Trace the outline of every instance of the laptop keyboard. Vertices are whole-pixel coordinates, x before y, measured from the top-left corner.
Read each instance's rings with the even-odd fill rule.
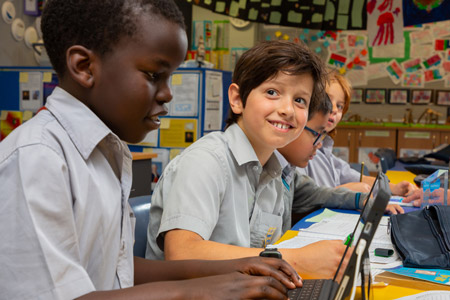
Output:
[[[303,287],[294,289],[288,291],[288,300],[319,299],[324,299],[323,295],[327,295],[325,299],[327,299],[332,286],[329,282],[333,281],[329,279],[319,279],[315,280],[303,280]],[[322,293],[322,297],[320,297],[321,295]]]

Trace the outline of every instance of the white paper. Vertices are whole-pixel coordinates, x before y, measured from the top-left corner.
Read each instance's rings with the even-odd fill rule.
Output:
[[[189,116],[196,117],[198,113],[199,93],[201,89],[200,82],[200,73],[176,73],[172,76],[181,76],[181,84],[174,84],[173,79],[171,82],[171,88],[173,95],[172,101],[168,104],[169,108],[169,116]]]
[[[426,291],[428,292],[424,292],[417,294],[399,298],[396,299],[399,300],[449,300],[450,298],[450,291]]]
[[[205,71],[205,101],[204,124],[204,131],[222,130],[222,126],[223,102],[223,95],[222,72],[214,71]]]
[[[42,72],[24,72],[24,74],[21,74],[20,77],[25,79],[20,79],[20,111],[29,110],[35,112],[43,106],[43,86],[42,79],[43,75]]]

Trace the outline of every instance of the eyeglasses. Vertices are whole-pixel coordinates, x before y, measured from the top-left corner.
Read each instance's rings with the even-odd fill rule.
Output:
[[[316,146],[324,140],[327,134],[324,130],[322,133],[320,133],[312,129],[307,126],[305,126],[305,129],[312,133],[315,138],[316,138],[313,144],[313,146]]]

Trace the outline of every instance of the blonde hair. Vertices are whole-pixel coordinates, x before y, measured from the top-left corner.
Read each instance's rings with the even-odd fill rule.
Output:
[[[346,112],[347,112],[349,108],[352,90],[351,84],[350,83],[345,77],[335,70],[331,70],[329,74],[329,85],[333,83],[338,83],[340,86],[344,94],[344,105],[342,113],[342,118]],[[328,135],[333,138],[334,138],[337,132],[336,128],[335,128],[329,132]]]

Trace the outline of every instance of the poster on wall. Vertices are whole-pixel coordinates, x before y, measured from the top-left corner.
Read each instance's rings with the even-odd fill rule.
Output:
[[[223,95],[222,76],[222,72],[212,71],[205,71],[205,102],[204,125],[204,131],[222,130],[223,102]]]
[[[377,156],[375,154],[378,149],[379,148],[373,147],[360,147],[358,151],[358,161],[360,162],[364,162],[365,166],[368,168],[369,172],[377,172],[381,170],[380,162],[380,158]]]
[[[42,72],[20,72],[19,76],[20,94],[20,110],[23,111],[28,110],[33,112],[37,112],[37,110],[43,106],[43,95]]]
[[[403,17],[402,0],[389,0],[387,1],[368,1],[367,6],[367,26],[369,42],[369,46],[383,46],[397,44],[403,42]]]
[[[363,13],[366,9],[366,1],[356,0],[332,0],[324,1],[310,0],[294,1],[290,0],[254,1],[248,1],[198,0],[194,1],[190,0],[185,0],[188,2],[193,2],[197,5],[217,13],[244,20],[261,23],[294,27],[299,28],[305,28],[331,30],[361,30],[366,29],[367,23],[367,14]]]
[[[450,19],[450,0],[403,0],[403,20],[404,26],[407,26],[442,21]]]

